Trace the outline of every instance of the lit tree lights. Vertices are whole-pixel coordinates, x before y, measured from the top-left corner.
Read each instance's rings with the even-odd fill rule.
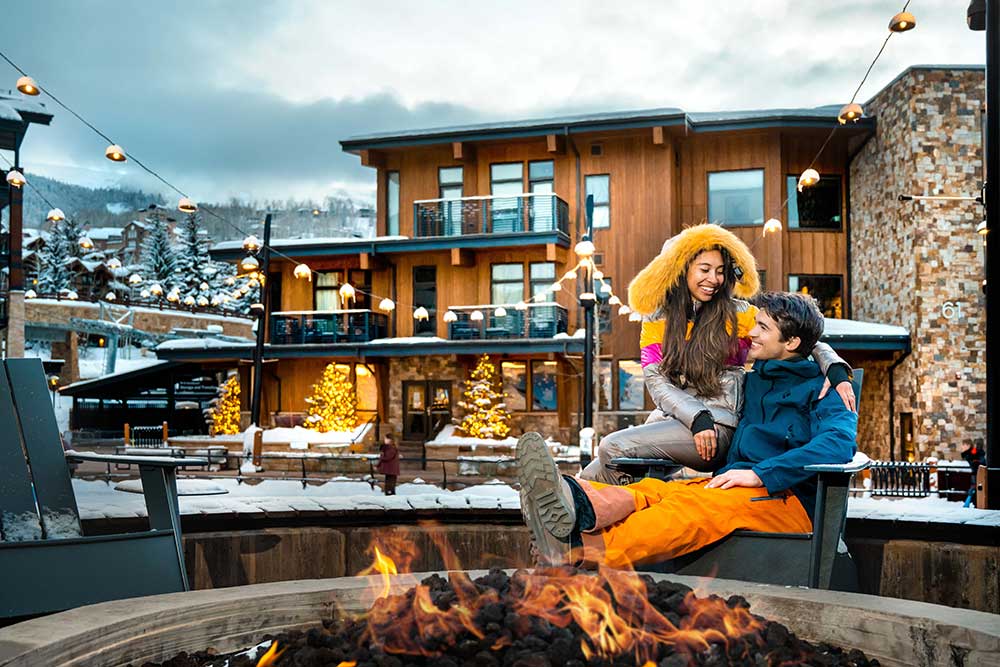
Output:
[[[506,408],[502,391],[498,391],[500,383],[496,368],[487,354],[480,357],[465,384],[464,399],[457,404],[466,410],[465,418],[458,424],[458,428],[467,436],[482,439],[503,439],[509,434],[511,416]]]
[[[305,399],[309,407],[305,426],[310,429],[322,432],[352,430],[357,424],[357,397],[355,389],[345,372],[337,368],[336,364],[331,363],[326,366],[319,382],[313,385],[313,395]]]
[[[240,388],[238,376],[233,374],[219,387],[219,397],[214,401],[214,405],[208,411],[211,422],[213,433],[217,435],[234,435],[240,433]]]

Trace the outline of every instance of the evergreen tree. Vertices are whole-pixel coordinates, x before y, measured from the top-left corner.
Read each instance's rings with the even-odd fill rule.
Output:
[[[205,412],[212,429],[212,433],[218,435],[234,435],[240,433],[240,395],[241,391],[237,374],[233,374],[219,387],[218,398],[212,400],[212,406]]]
[[[208,279],[213,278],[217,270],[209,255],[206,240],[198,234],[201,228],[199,216],[195,213],[190,213],[186,217],[181,227],[179,242],[176,254],[175,270],[177,274],[176,279],[182,297],[189,295],[196,297],[205,296],[210,299],[212,294],[206,294],[206,290],[200,290],[201,283],[207,283],[211,286]]]
[[[147,220],[150,224],[149,232],[145,240],[141,261],[143,268],[142,274],[147,283],[158,282],[166,292],[176,284],[177,276],[175,271],[177,259],[170,237],[170,232],[166,222],[159,216],[153,216]]]
[[[496,368],[485,353],[479,359],[469,378],[465,381],[464,400],[457,403],[466,410],[466,415],[457,427],[467,436],[482,439],[503,439],[509,434],[511,416],[506,407],[502,390],[498,390],[500,383]]]
[[[72,289],[73,274],[67,265],[72,256],[64,236],[54,229],[49,235],[43,247],[40,251],[39,259],[38,292],[49,295]]]
[[[357,424],[357,398],[355,387],[351,385],[348,375],[337,368],[336,364],[330,363],[324,370],[321,380],[313,386],[313,395],[305,399],[309,406],[306,427],[320,432],[352,430]]]

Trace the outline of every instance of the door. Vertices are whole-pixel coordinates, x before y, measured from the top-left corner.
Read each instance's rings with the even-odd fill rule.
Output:
[[[403,381],[404,408],[403,413],[403,439],[424,442],[434,436],[445,426],[452,422],[452,383],[448,381]]]

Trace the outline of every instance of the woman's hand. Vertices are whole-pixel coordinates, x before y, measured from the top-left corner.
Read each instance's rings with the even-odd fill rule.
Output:
[[[846,408],[852,412],[857,412],[856,405],[856,397],[853,389],[852,382],[845,381],[838,384],[835,389],[843,401]],[[830,389],[830,380],[826,378],[817,399],[823,399]]]
[[[711,428],[699,432],[694,435],[694,441],[697,452],[705,461],[710,461],[715,457],[717,450],[717,435],[715,429]]]

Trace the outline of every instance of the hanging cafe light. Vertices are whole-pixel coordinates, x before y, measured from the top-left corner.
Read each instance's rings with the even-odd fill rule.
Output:
[[[91,238],[86,235],[84,235],[78,238],[78,243],[81,249],[86,250],[90,250],[94,248],[94,244]]]
[[[57,208],[53,208],[47,213],[46,219],[51,222],[57,222],[61,221],[65,219],[65,215],[61,209]]]
[[[804,188],[813,186],[820,181],[820,174],[814,169],[808,168],[800,175],[797,188],[799,192],[802,192]]]
[[[208,283],[204,281],[202,281],[199,285],[199,290],[201,291],[205,291],[209,290],[210,287]]]
[[[573,270],[567,271],[563,277],[563,280],[572,280],[576,278],[577,273],[575,267]]]
[[[107,159],[116,162],[124,162],[127,160],[124,149],[120,146],[116,144],[111,144],[106,148],[105,155]]]
[[[589,239],[585,238],[574,246],[574,251],[577,256],[581,258],[589,258],[595,253],[596,249],[593,243]]]
[[[143,279],[141,275],[137,273],[134,273],[129,276],[128,281],[130,285],[137,285],[142,283]]]
[[[356,290],[350,283],[346,283],[339,288],[338,292],[343,306],[346,307],[349,303],[356,298]]]
[[[155,283],[150,286],[149,290],[152,295],[158,297],[162,296],[163,292],[162,286],[158,283]]]
[[[856,122],[862,118],[863,114],[863,109],[859,103],[849,103],[841,109],[838,115],[838,120],[841,125],[845,124],[849,121]]]
[[[140,297],[143,299],[147,299],[150,297],[151,293],[149,289],[142,289],[140,293]]]
[[[378,308],[385,312],[392,312],[395,308],[395,303],[391,299],[387,298],[383,298],[380,302]]]
[[[28,289],[24,294],[24,298],[27,299],[33,299],[37,297],[37,293],[32,289]]]
[[[916,27],[916,20],[913,14],[906,12],[900,12],[893,16],[889,24],[889,30],[893,32],[900,33],[911,30]]]
[[[204,295],[198,297],[197,301],[197,305],[201,307],[204,307],[209,305],[209,301]]]
[[[248,252],[254,252],[260,248],[261,244],[259,239],[254,235],[249,235],[243,240],[242,245],[243,249]]]
[[[642,322],[642,316],[640,313],[632,311],[629,315],[629,321],[634,322]]]
[[[429,313],[425,307],[421,306],[414,310],[413,315],[414,319],[419,321],[428,320],[429,318]]]
[[[26,75],[19,78],[16,83],[17,90],[26,95],[32,96],[36,96],[40,94],[40,91],[36,83],[32,77]]]
[[[615,306],[616,305],[621,305],[622,303],[620,299],[617,295],[612,295],[608,301],[609,305]]]
[[[192,306],[195,304],[195,300],[193,296],[189,295],[185,297],[183,301],[184,305],[188,306]]]
[[[601,294],[610,294],[612,293],[612,289],[610,285],[606,283],[602,283],[600,290],[599,290]]]
[[[496,317],[506,317],[507,315],[507,310],[502,306],[495,308],[494,315]]]
[[[293,274],[296,279],[306,279],[311,282],[312,271],[309,266],[303,263],[299,263],[301,264],[296,265],[293,271]]]
[[[66,298],[69,300],[78,300],[79,296],[78,296],[77,292],[71,290],[66,294]]]
[[[627,305],[623,305],[619,308],[618,315],[623,316],[632,314],[631,308]]]
[[[780,232],[782,228],[782,224],[780,220],[776,218],[771,218],[764,223],[763,230],[763,236],[767,236],[768,233],[776,233]]]
[[[525,301],[520,301],[515,305],[515,309],[519,311],[525,311],[528,309],[528,305]]]
[[[6,174],[6,182],[13,187],[20,188],[27,183],[23,174],[19,170],[13,169]]]
[[[247,272],[256,271],[260,266],[259,262],[255,257],[251,256],[247,256],[242,260],[240,265],[241,269]]]
[[[178,206],[178,210],[185,213],[192,213],[197,212],[198,208],[197,204],[187,197],[182,197],[179,201]]]
[[[555,292],[557,292],[562,290],[562,285],[558,282],[554,282],[550,287],[550,291]]]
[[[451,323],[456,322],[458,318],[456,313],[448,309],[444,314],[442,318],[445,323]]]
[[[108,291],[105,295],[104,299],[110,302],[114,302],[117,298],[115,293],[112,291]]]
[[[484,317],[482,312],[479,310],[474,310],[470,315],[470,321],[478,322],[483,321]]]
[[[118,258],[114,257],[107,261],[106,265],[108,269],[115,270],[122,268],[122,262]]]
[[[179,301],[180,297],[179,293],[175,288],[167,294],[166,298],[168,302],[175,303]]]

